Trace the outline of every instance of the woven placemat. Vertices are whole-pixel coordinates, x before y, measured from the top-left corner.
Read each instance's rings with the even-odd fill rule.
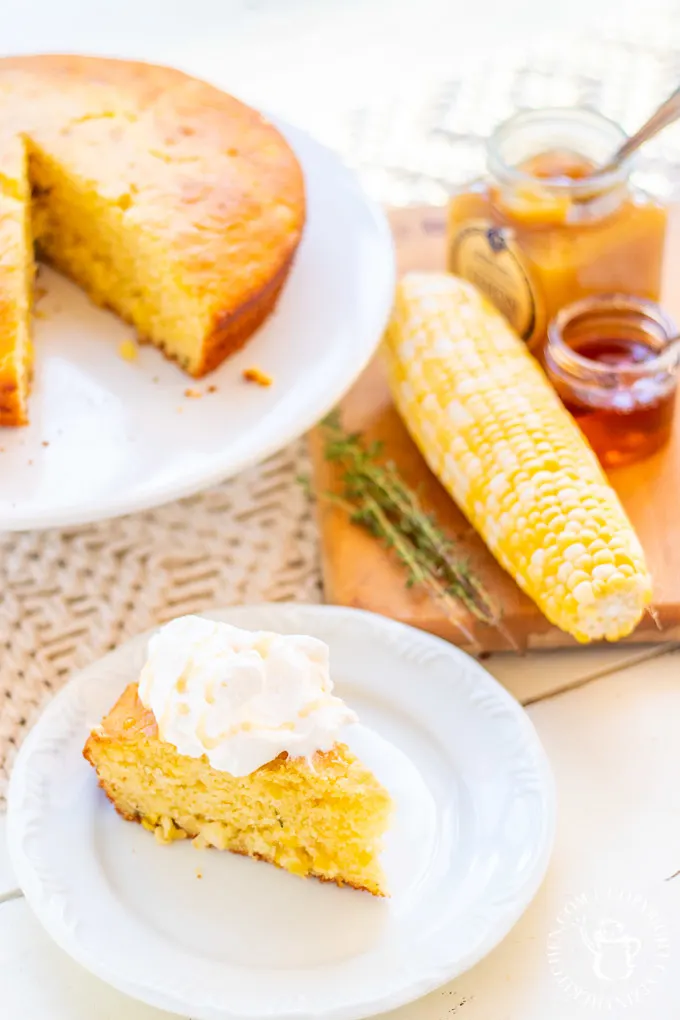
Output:
[[[317,542],[312,507],[296,479],[308,470],[305,440],[300,440],[259,467],[202,494],[144,513],[74,529],[0,536],[0,809],[14,753],[39,710],[71,673],[136,633],[181,614],[237,603],[276,600],[318,601],[321,597]],[[483,137],[496,122],[521,106],[585,104],[593,106],[633,128],[680,79],[680,23],[641,24],[626,40],[589,40],[567,52],[542,47],[531,53],[500,53],[433,79],[424,68],[419,79],[414,64],[403,96],[373,92],[362,107],[345,110],[330,123],[323,98],[309,89],[309,107],[288,114],[341,150],[346,159],[357,167],[368,190],[378,199],[391,204],[442,202],[450,184],[467,179],[482,167]],[[672,129],[648,148],[640,170],[641,181],[670,196],[668,181],[680,182],[680,129]]]
[[[69,530],[4,535],[0,539],[3,590],[0,599],[0,800],[4,794],[7,778],[19,741],[43,705],[73,672],[135,634],[178,615],[236,603],[298,600],[311,602],[320,600],[316,531],[309,501],[296,479],[308,472],[307,449],[302,439],[256,468],[201,494],[147,512]]]

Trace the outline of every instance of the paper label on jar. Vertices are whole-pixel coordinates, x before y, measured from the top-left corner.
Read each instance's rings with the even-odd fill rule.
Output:
[[[485,220],[468,221],[451,235],[449,246],[449,270],[477,286],[491,301],[507,319],[518,334],[529,345],[545,331],[545,317],[540,292],[533,279],[531,271],[510,229],[497,227]]]

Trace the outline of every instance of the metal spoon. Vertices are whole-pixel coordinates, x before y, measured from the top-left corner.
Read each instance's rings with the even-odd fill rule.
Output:
[[[629,156],[663,129],[680,118],[680,86],[666,99],[640,128],[622,144],[609,161],[595,172],[598,175],[614,172]]]

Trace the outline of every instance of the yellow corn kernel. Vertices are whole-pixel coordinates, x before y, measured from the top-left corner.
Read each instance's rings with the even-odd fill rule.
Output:
[[[637,536],[596,457],[547,380],[540,367],[506,321],[473,286],[448,274],[410,273],[398,285],[395,307],[385,340],[393,396],[399,412],[428,463],[482,537],[496,558],[553,623],[583,642],[598,639],[617,640],[634,630],[651,598],[651,580]]]
[[[139,351],[137,345],[131,339],[126,339],[121,342],[118,349],[119,356],[124,360],[131,362],[135,361],[138,357]]]

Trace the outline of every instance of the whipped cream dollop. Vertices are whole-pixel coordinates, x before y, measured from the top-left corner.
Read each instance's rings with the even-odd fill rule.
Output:
[[[173,745],[181,754],[196,758],[205,755],[213,767],[236,776],[246,776],[285,751],[292,757],[310,757],[317,751],[331,750],[343,726],[357,721],[357,716],[333,692],[329,671],[329,646],[314,637],[249,631],[196,616],[185,616],[166,624],[149,641],[148,658],[139,678],[139,700],[154,713],[161,739]]]

